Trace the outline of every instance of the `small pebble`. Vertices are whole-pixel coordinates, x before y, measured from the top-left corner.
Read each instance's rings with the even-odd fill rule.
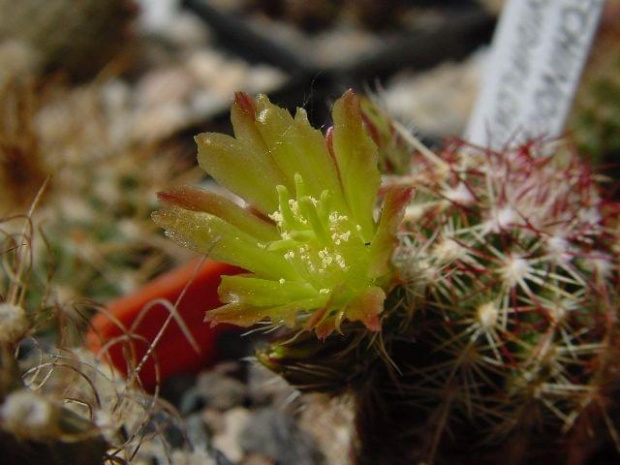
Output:
[[[240,461],[244,456],[244,450],[242,449],[240,440],[241,432],[245,430],[251,419],[252,415],[250,411],[244,408],[237,407],[228,411],[223,414],[224,426],[223,430],[220,434],[216,434],[213,439],[213,446],[225,454],[227,458],[235,462]]]
[[[227,410],[244,403],[247,397],[247,388],[243,383],[233,378],[217,372],[205,372],[199,375],[196,385],[197,394],[208,407],[221,410]]]
[[[312,437],[300,430],[293,418],[273,408],[264,408],[254,412],[240,436],[240,445],[248,453],[255,453],[272,458],[279,465],[316,465],[325,463],[323,456]]]

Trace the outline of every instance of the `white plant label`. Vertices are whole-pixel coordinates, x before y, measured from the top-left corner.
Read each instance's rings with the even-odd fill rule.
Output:
[[[509,0],[503,10],[494,36],[490,59],[487,64],[481,90],[464,137],[472,143],[497,149],[533,138],[560,136],[578,84],[600,17],[605,0]]]

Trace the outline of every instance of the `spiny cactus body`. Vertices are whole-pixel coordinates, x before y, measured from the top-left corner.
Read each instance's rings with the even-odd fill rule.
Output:
[[[449,442],[450,431],[467,423],[479,441],[499,441],[524,433],[570,432],[586,408],[603,400],[605,387],[599,384],[615,342],[617,311],[618,258],[613,251],[617,236],[606,202],[602,199],[595,175],[569,149],[540,141],[498,153],[464,146],[451,146],[438,156],[427,153],[414,159],[412,175],[394,181],[416,187],[417,194],[406,215],[402,247],[396,257],[403,282],[402,290],[411,318],[408,324],[410,351],[428,355],[397,360],[404,374],[393,390],[403,392],[402,401],[426,412],[423,436],[434,430],[430,440],[420,440],[428,448],[419,459],[433,458],[444,437]]]
[[[604,198],[599,178],[568,148],[557,142],[537,141],[499,152],[455,143],[436,155],[397,127],[378,109],[354,110],[348,96],[349,128],[362,123],[379,147],[379,158],[367,158],[366,162],[394,159],[386,150],[411,144],[410,170],[384,179],[384,215],[392,210],[389,192],[416,192],[411,201],[394,202],[398,209],[407,204],[399,235],[401,245],[393,252],[385,299],[337,300],[291,306],[298,296],[270,288],[280,305],[276,308],[245,308],[241,324],[266,320],[271,327],[291,318],[290,331],[258,353],[258,360],[303,390],[350,394],[356,401],[360,443],[358,463],[495,463],[501,450],[509,451],[509,462],[515,465],[543,459],[552,463],[585,463],[599,446],[584,440],[587,431],[596,431],[605,443],[616,435],[611,415],[617,408],[618,207]],[[294,119],[285,115],[273,120],[256,111],[255,125],[244,129],[245,153],[229,141],[225,148],[258,164],[263,170],[272,169],[262,155],[281,149],[278,162],[290,167],[315,161],[305,151],[311,145],[296,146]],[[210,203],[163,194],[191,212],[175,216],[165,212],[156,219],[181,242],[242,266],[242,257],[218,249],[241,237],[235,230],[202,226],[215,213]],[[240,185],[251,205],[267,215],[278,205],[274,196],[260,196],[276,184],[267,176]],[[314,334],[302,309],[311,314],[342,314],[332,331]],[[200,157],[205,169],[216,172],[221,168],[223,144],[202,144]],[[263,288],[233,288],[224,280],[220,292],[226,298],[268,300]],[[373,302],[382,304],[376,323],[360,325],[350,316],[356,307],[363,311]],[[278,270],[271,257],[260,264],[261,254],[253,252],[249,270]],[[337,162],[338,179],[346,180],[356,171],[357,164]],[[352,152],[366,150],[372,142],[361,134],[347,146]],[[280,188],[280,207],[296,203],[286,195],[292,188]],[[319,270],[305,269],[306,282],[318,279]],[[338,161],[338,146],[327,138],[325,144]],[[273,225],[283,235],[282,218],[271,214]],[[354,271],[358,278],[372,284],[363,267]],[[278,238],[288,244],[305,235]],[[318,199],[315,205],[320,215],[327,207]],[[270,209],[260,205],[263,199],[272,199]],[[305,186],[298,181],[294,189],[305,193]],[[367,211],[370,202],[358,191]],[[377,239],[369,235],[371,251]],[[338,131],[338,103],[334,120]],[[230,179],[245,174],[229,172]],[[394,224],[402,218],[392,212]],[[264,152],[266,134],[271,137]],[[297,181],[295,170],[287,173]],[[240,112],[234,109],[233,124]]]
[[[583,156],[598,164],[616,164],[620,146],[620,28],[618,19],[620,18],[620,3],[615,0],[607,2],[601,25],[593,45],[588,64],[585,69],[583,78],[577,93],[574,106],[569,119],[568,129],[569,137],[573,138]]]

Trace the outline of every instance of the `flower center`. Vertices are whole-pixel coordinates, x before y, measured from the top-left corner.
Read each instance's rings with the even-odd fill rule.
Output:
[[[272,251],[282,250],[284,258],[290,262],[303,280],[310,283],[319,293],[326,294],[338,286],[353,289],[367,286],[367,270],[369,259],[368,249],[360,233],[361,227],[354,222],[349,215],[330,209],[331,193],[326,190],[321,193],[320,199],[307,195],[302,177],[298,173],[295,177],[296,198],[292,199],[286,186],[277,186],[279,198],[279,209],[270,216],[278,227],[282,239],[269,243],[266,247]]]

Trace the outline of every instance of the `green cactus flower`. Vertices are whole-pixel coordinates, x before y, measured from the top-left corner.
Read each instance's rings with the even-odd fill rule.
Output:
[[[325,135],[310,126],[304,109],[298,109],[295,115],[270,103],[266,96],[253,97],[238,93],[231,114],[235,137],[207,132],[197,137],[200,164],[217,182],[246,201],[245,208],[209,191],[186,187],[160,193],[160,199],[167,206],[154,214],[154,220],[178,243],[210,255],[213,259],[226,262],[248,270],[247,274],[224,277],[218,291],[225,305],[208,313],[207,320],[214,324],[226,322],[246,327],[267,319],[272,324],[314,330],[319,338],[326,338],[346,320],[362,322],[369,330],[378,331],[386,292],[395,281],[391,259],[403,210],[411,195],[411,189],[396,187],[386,191],[381,215],[375,220],[375,210],[381,178],[377,165],[377,149],[363,125],[359,100],[351,90],[333,105],[333,126]]]

